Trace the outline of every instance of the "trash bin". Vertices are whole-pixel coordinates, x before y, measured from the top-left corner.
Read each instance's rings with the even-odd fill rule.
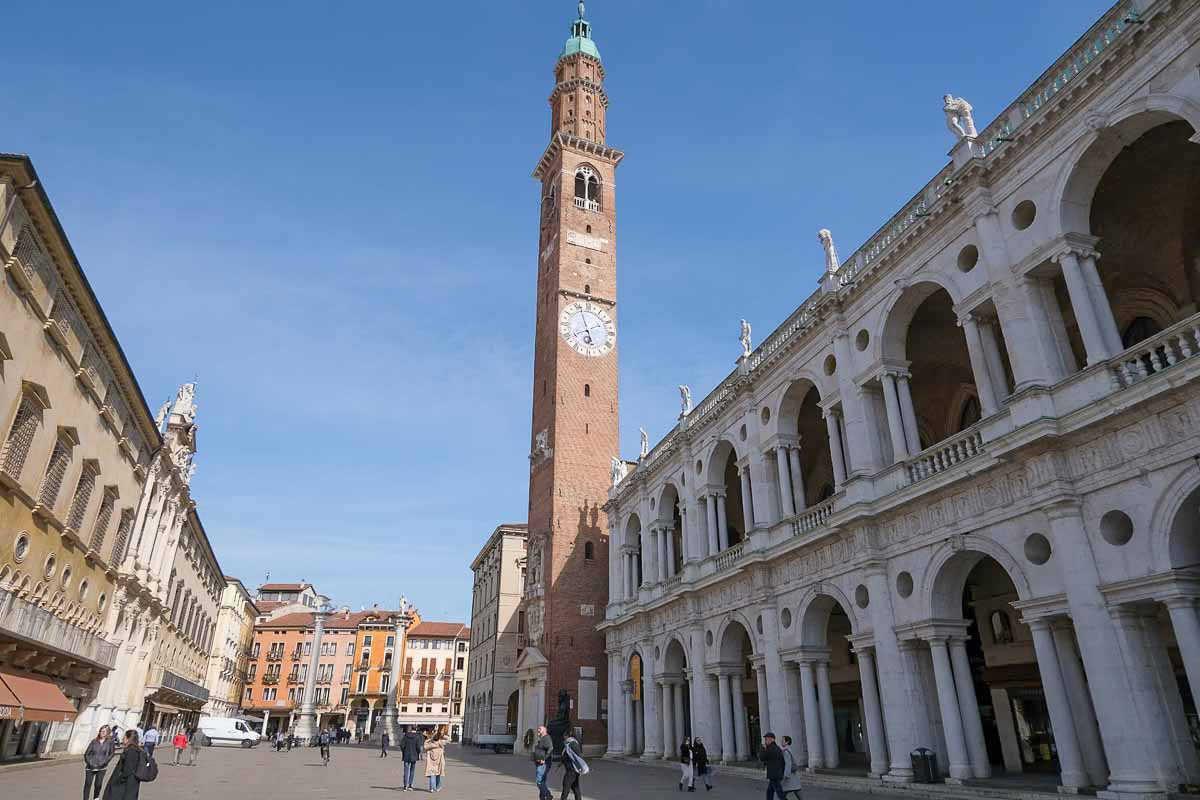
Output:
[[[939,775],[937,763],[936,754],[927,748],[918,748],[910,754],[915,783],[934,783]]]

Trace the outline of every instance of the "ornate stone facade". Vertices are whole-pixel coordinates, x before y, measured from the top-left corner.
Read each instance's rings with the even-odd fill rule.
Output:
[[[714,759],[747,760],[761,732],[792,735],[799,760],[811,768],[848,766],[890,782],[912,781],[911,750],[928,746],[952,782],[1051,767],[1068,790],[1094,787],[1105,797],[1159,796],[1200,780],[1193,687],[1200,686],[1200,474],[1194,454],[1200,450],[1200,97],[1200,2],[1135,2],[1115,6],[1021,98],[980,133],[964,123],[948,164],[867,243],[823,275],[818,289],[609,492],[611,596],[607,616],[609,752],[671,759],[683,735],[701,736]]]

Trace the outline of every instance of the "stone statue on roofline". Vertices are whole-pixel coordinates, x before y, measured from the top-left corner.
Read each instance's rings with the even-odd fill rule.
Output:
[[[680,384],[679,389],[681,397],[681,405],[682,407],[681,416],[685,416],[692,411],[693,404],[691,391],[689,386]]]
[[[194,422],[196,415],[195,392],[197,385],[193,382],[183,384],[180,388],[178,392],[174,407],[174,413],[180,415],[186,424],[190,424]]]
[[[156,427],[159,431],[161,433],[171,406],[171,401],[167,400],[160,408],[155,418]]]
[[[618,486],[627,473],[627,466],[621,458],[614,456],[611,460],[611,469],[612,487]]]
[[[827,274],[835,274],[840,268],[840,264],[839,259],[830,229],[822,229],[818,231],[818,238],[825,252],[825,269]]]
[[[947,127],[956,139],[968,138],[972,139],[976,138],[977,134],[972,114],[973,108],[964,98],[956,98],[951,94],[947,93],[944,97],[944,110]]]
[[[744,318],[740,322],[740,331],[739,340],[743,349],[743,358],[750,356],[752,351],[751,340],[751,326]]]
[[[643,428],[639,427],[640,437],[640,451],[639,449],[640,458],[644,459],[647,455],[649,450],[648,432]]]

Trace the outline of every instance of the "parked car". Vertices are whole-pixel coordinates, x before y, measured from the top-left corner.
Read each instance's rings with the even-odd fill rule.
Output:
[[[212,745],[236,745],[247,749],[256,745],[261,741],[261,734],[251,728],[246,722],[235,718],[201,717],[198,728],[209,740]]]

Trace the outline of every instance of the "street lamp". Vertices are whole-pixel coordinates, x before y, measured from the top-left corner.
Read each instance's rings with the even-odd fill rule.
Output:
[[[301,710],[297,723],[297,736],[301,741],[310,742],[318,736],[320,729],[317,716],[315,699],[316,681],[319,664],[321,642],[323,634],[325,620],[331,613],[330,598],[319,594],[318,599],[318,608],[313,612],[314,626],[314,636],[307,675],[305,682]]]

